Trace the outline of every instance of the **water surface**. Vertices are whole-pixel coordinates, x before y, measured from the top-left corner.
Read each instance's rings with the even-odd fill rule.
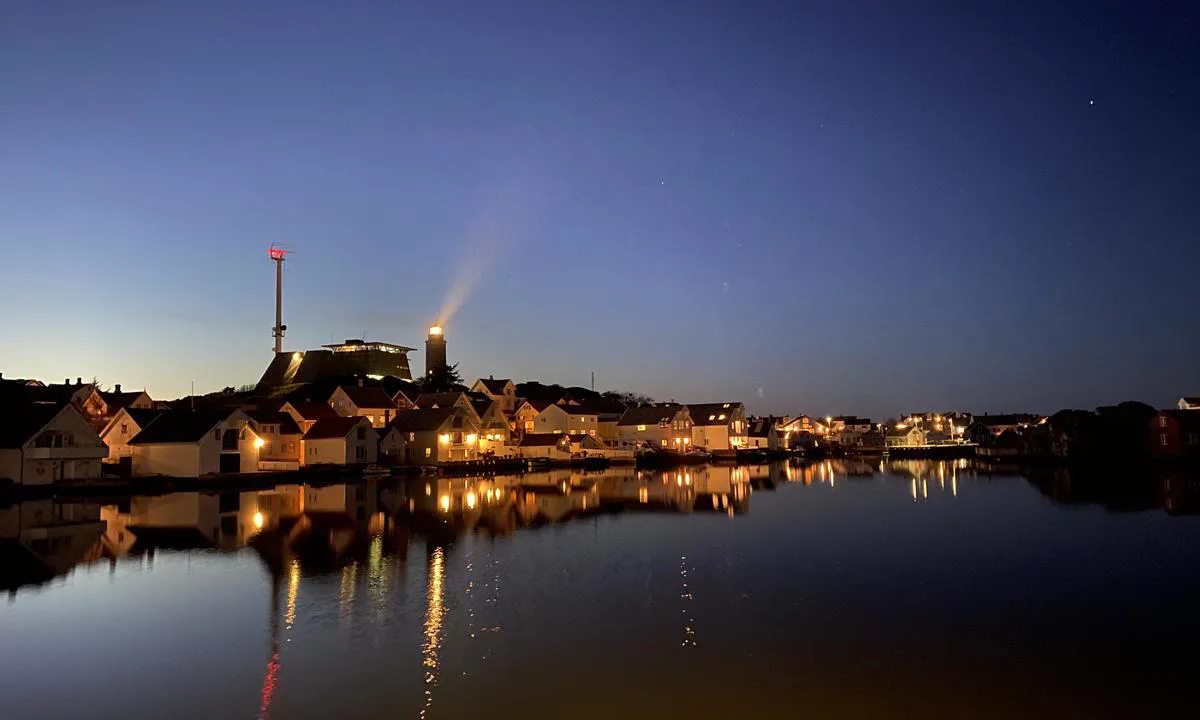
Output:
[[[281,486],[271,491],[27,503],[0,510],[1,584],[11,589],[0,607],[0,694],[5,718],[62,717],[526,717],[1192,717],[1200,622],[1200,523],[1193,516],[1197,483],[1187,476],[1079,477],[1059,470],[1027,478],[975,469],[964,462],[873,464],[831,461],[809,466],[715,467],[666,472],[545,473],[518,477],[407,480],[325,487]],[[50,569],[29,567],[16,548],[33,548]]]

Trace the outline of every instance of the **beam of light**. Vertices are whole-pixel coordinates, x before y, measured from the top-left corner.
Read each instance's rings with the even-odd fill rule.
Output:
[[[271,603],[270,646],[269,656],[264,675],[260,693],[261,700],[258,716],[259,720],[264,720],[268,717],[277,684],[280,666],[279,655],[280,626],[278,613],[280,600],[280,581],[278,577],[274,577],[272,583]]]
[[[344,623],[352,618],[353,613],[357,582],[358,562],[353,562],[343,568],[339,591],[339,617]]]
[[[693,647],[697,646],[695,623],[692,607],[693,595],[689,586],[689,571],[686,556],[681,556],[680,572],[681,582],[681,590],[680,594],[681,604],[681,610],[684,625],[681,646],[686,647]]]
[[[422,645],[423,663],[425,669],[424,682],[425,686],[424,695],[425,701],[419,717],[423,719],[427,716],[433,700],[433,689],[438,685],[438,673],[440,666],[439,653],[442,640],[443,618],[445,610],[444,595],[445,550],[438,546],[430,556],[427,593],[427,611],[424,626],[424,641]]]
[[[498,256],[514,247],[525,234],[533,214],[534,186],[525,180],[516,177],[492,189],[489,198],[467,228],[461,261],[437,317],[437,325],[445,327],[475,291]]]
[[[285,617],[285,628],[290,630],[295,623],[297,607],[298,588],[300,580],[300,568],[298,560],[292,560],[289,569],[289,574],[287,604],[287,609]]]

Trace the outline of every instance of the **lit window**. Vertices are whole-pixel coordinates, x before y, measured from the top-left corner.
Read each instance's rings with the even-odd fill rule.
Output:
[[[1159,426],[1162,427],[1166,427],[1166,417],[1164,416],[1160,416],[1159,419]]]
[[[710,414],[708,418],[709,421],[711,421],[715,419],[715,416],[711,414]]]
[[[424,451],[424,454],[426,458],[432,457],[431,456],[431,449],[430,447],[426,447]]]
[[[725,414],[721,414],[718,418],[719,420],[723,421],[726,419],[726,415]]]
[[[667,445],[667,441],[666,439],[662,439],[661,441],[661,445],[664,447],[668,446]]]
[[[415,432],[411,432],[408,434],[408,438],[410,442],[415,441]]]
[[[1160,434],[1160,444],[1165,447],[1168,443],[1167,442],[1167,438],[1166,434]]]
[[[646,426],[644,425],[637,425],[637,431],[641,432],[646,430]]]

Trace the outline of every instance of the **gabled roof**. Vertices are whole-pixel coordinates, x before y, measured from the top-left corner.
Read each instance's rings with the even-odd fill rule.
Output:
[[[379,440],[381,441],[385,439],[389,433],[396,432],[400,432],[396,426],[388,424],[389,425],[376,429]]]
[[[1180,399],[1184,402],[1189,405],[1200,405],[1200,396],[1185,396]]]
[[[527,402],[532,408],[538,412],[545,410],[548,407],[557,403],[542,399],[536,399],[522,398],[518,404],[518,408]]]
[[[36,403],[26,404],[6,407],[0,414],[0,448],[17,448],[22,446],[37,434],[68,406],[64,404]]]
[[[476,382],[483,385],[487,390],[488,394],[499,395],[503,394],[505,386],[513,382],[511,379],[480,378]]]
[[[257,423],[262,424],[275,424],[280,426],[279,434],[283,435],[300,434],[300,428],[290,414],[280,411],[258,410],[245,410],[246,414]]]
[[[152,409],[123,407],[121,408],[140,429],[144,430],[155,420],[167,411],[160,409]]]
[[[398,411],[391,424],[402,432],[423,432],[440,430],[455,414],[462,413],[461,409],[453,407],[443,407],[445,408],[429,409],[405,410]]]
[[[326,403],[317,401],[308,400],[308,401],[301,400],[299,401],[289,401],[290,406],[306,421],[314,421],[327,418],[340,417],[334,409]]]
[[[700,426],[713,426],[726,424],[730,421],[732,413],[742,408],[742,403],[738,402],[714,403],[692,404],[687,405],[693,424]]]
[[[771,433],[775,431],[777,423],[775,419],[771,418],[756,418],[748,423],[749,427],[748,434],[751,437],[758,437],[762,438],[769,437]]]
[[[139,399],[144,393],[143,391],[119,392],[99,392],[99,394],[107,406],[110,413],[115,413],[115,411],[121,408],[127,408]]]
[[[443,408],[453,407],[465,397],[469,403],[470,397],[463,392],[442,392],[440,393],[423,393],[416,398],[414,405],[420,409]]]
[[[374,408],[395,409],[395,404],[390,396],[380,387],[341,386],[340,388],[349,398],[354,405],[359,408]]]
[[[570,444],[570,436],[557,433],[529,433],[524,436],[517,447],[552,447],[564,442]]]
[[[623,414],[618,422],[618,426],[643,425],[656,425],[665,420],[671,420],[680,410],[685,410],[684,406],[678,405],[649,405],[630,408]]]
[[[313,425],[303,436],[303,440],[310,440],[344,438],[362,423],[370,424],[364,417],[344,417],[338,416],[317,420]]]
[[[177,409],[164,412],[130,440],[130,445],[138,445],[172,443],[194,443],[199,441],[219,423],[229,418],[232,413],[226,410],[196,410]]]
[[[888,429],[887,434],[888,437],[905,437],[916,431],[921,429],[915,425],[907,426],[902,428],[897,426]]]

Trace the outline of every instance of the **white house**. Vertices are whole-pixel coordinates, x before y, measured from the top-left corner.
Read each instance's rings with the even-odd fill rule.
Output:
[[[153,409],[120,407],[101,432],[99,437],[108,447],[107,463],[118,463],[125,458],[131,458],[133,453],[129,441],[158,417],[167,411]]]
[[[371,423],[365,416],[328,418],[319,420],[304,434],[301,442],[302,452],[302,463],[307,466],[325,464],[349,465],[360,464],[372,464],[377,461],[378,443],[378,435]]]
[[[495,452],[508,445],[512,434],[508,418],[501,412],[501,403],[484,394],[478,393],[469,393],[468,398],[476,417],[479,429],[479,453],[484,454],[491,452]]]
[[[179,477],[202,477],[220,474],[253,473],[259,471],[259,451],[265,441],[252,429],[251,420],[242,410],[199,410],[177,409],[163,413],[129,441],[132,451],[132,474],[136,477],[156,476]]]
[[[57,405],[33,403],[6,407],[0,418],[0,479],[7,479],[17,485],[46,485],[64,481],[94,480],[101,477],[101,461],[109,453],[98,433],[72,404]]]
[[[471,392],[484,394],[499,403],[501,412],[505,417],[512,417],[517,407],[516,387],[511,379],[497,379],[490,377],[477,379],[471,387]]]
[[[618,424],[619,439],[621,444],[684,451],[688,449],[692,442],[692,419],[686,406],[674,404],[656,404],[629,408],[622,416]]]
[[[401,434],[407,446],[407,463],[418,465],[435,465],[445,462],[473,460],[478,459],[479,429],[472,413],[451,404],[447,407],[404,411],[398,414],[392,424]]]
[[[1183,410],[1200,410],[1200,397],[1196,396],[1192,396],[1188,397],[1181,397],[1177,404],[1178,409]]]
[[[523,436],[518,444],[518,452],[522,458],[531,459],[548,459],[552,461],[565,462],[570,461],[572,456],[572,442],[570,436],[562,433],[528,433]]]
[[[739,402],[692,404],[687,405],[691,420],[692,446],[714,452],[736,451],[747,446],[747,426],[744,404]]]
[[[584,405],[554,404],[545,407],[534,419],[534,428],[533,433],[538,434],[554,433],[571,434],[579,434],[597,436],[599,429],[599,412]]]
[[[386,427],[377,429],[378,441],[378,448],[377,457],[379,463],[390,466],[405,465],[407,449],[407,436],[400,431],[394,424],[390,424]]]
[[[393,399],[380,387],[343,386],[336,388],[328,400],[328,404],[342,417],[366,417],[376,429],[384,427],[396,413],[397,408]]]
[[[514,429],[520,433],[529,433],[536,432],[536,418],[544,409],[553,404],[547,401],[538,401],[523,399],[518,403],[512,424]]]
[[[886,447],[890,448],[899,447],[912,447],[924,445],[926,441],[926,435],[919,425],[911,425],[899,424],[888,430],[885,437]]]

